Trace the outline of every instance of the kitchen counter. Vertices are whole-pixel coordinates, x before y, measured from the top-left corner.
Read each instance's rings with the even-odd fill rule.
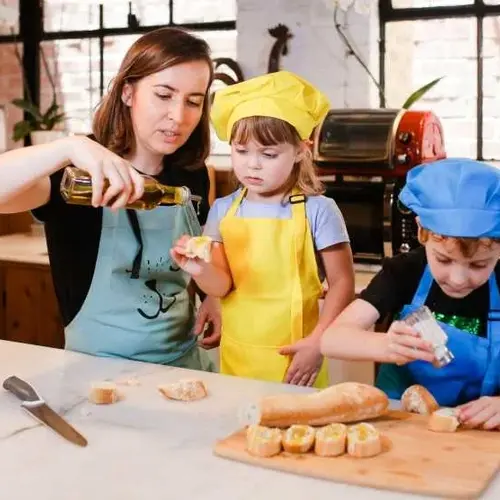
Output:
[[[12,395],[0,388],[0,443],[2,479],[0,483],[0,498],[12,500],[87,500],[91,498],[107,500],[132,500],[153,498],[203,500],[254,500],[259,497],[265,500],[302,500],[306,497],[321,499],[332,498],[374,500],[408,499],[410,495],[351,486],[263,469],[219,458],[211,453],[215,441],[235,431],[238,426],[236,415],[240,405],[266,394],[288,391],[303,391],[307,389],[199,372],[195,374],[205,380],[210,393],[206,399],[190,403],[167,401],[158,392],[155,386],[189,376],[194,372],[163,366],[92,357],[66,351],[0,341],[0,381],[14,374],[30,382],[54,409],[62,413],[89,440],[86,448],[77,447],[36,422],[20,408],[20,402]],[[91,405],[86,398],[91,381],[103,380],[132,381],[139,385],[123,385],[124,400],[108,407]],[[500,482],[497,478],[483,498],[500,498]]]

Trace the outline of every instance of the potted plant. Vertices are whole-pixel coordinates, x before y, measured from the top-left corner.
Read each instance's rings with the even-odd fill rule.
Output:
[[[23,71],[24,86],[26,99],[15,99],[10,102],[24,111],[26,116],[25,118],[14,125],[12,140],[19,141],[30,135],[32,145],[48,142],[65,135],[65,131],[57,128],[65,119],[65,113],[62,112],[56,97],[56,87],[53,79],[44,53],[42,48],[40,48],[40,55],[52,89],[52,100],[51,104],[45,112],[41,111],[40,107],[33,102]],[[16,45],[15,51],[16,57],[22,68],[22,61]]]

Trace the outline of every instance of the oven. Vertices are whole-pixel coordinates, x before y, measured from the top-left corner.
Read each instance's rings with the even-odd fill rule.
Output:
[[[446,157],[441,124],[435,115],[427,111],[375,109],[371,110],[331,110],[313,136],[313,156],[321,179],[325,186],[325,195],[334,199],[342,213],[346,223],[355,263],[380,264],[383,258],[410,251],[418,245],[415,216],[398,202],[398,196],[405,183],[407,172],[414,166]]]

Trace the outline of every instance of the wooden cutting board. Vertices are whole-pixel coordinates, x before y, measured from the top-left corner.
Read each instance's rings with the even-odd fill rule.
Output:
[[[300,455],[283,454],[270,458],[253,457],[246,452],[245,430],[241,430],[216,443],[214,450],[216,455],[262,467],[339,482],[375,488],[455,498],[478,498],[495,474],[500,464],[500,431],[459,430],[454,433],[435,433],[426,429],[427,417],[403,412],[391,411],[386,417],[371,421],[380,431],[383,437],[383,453],[373,458],[353,458],[346,455],[328,458],[319,457],[311,453]]]

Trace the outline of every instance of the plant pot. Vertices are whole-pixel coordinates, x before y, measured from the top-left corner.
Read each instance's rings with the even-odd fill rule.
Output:
[[[34,131],[30,133],[31,141],[32,145],[44,144],[66,136],[68,134],[62,130],[44,130],[42,131]]]

